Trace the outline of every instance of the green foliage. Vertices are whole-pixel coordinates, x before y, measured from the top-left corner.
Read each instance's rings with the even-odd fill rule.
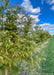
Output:
[[[18,37],[18,35],[15,33],[14,32],[9,32],[9,31],[2,31],[2,33],[0,32],[0,36],[2,37],[0,39],[1,44],[0,44],[0,52],[2,53],[0,55],[2,56],[1,58],[3,60],[3,59],[6,59],[6,60],[4,60],[4,62],[2,62],[9,65],[9,63],[14,64],[16,60],[17,61],[19,59],[21,62],[22,58],[26,59],[30,54],[33,49],[35,48],[35,43],[32,42],[32,41],[29,41],[25,39],[22,39],[22,38]],[[2,58],[2,57],[4,57]],[[12,59],[13,59],[13,60]],[[7,61],[8,60],[8,61]],[[14,62],[13,62],[14,61]]]
[[[28,64],[31,68],[32,66],[30,65],[33,65],[33,68],[35,63],[37,67],[40,67],[39,64],[41,60],[39,56],[38,58],[38,54],[35,54],[39,51],[34,49],[36,49],[36,45],[34,41],[29,41],[28,39],[19,37],[16,32],[8,31],[3,31],[1,32],[0,33],[0,37],[1,35],[0,42],[0,68],[4,69],[7,68],[10,70],[11,69],[13,69],[13,67],[17,69],[17,70],[20,70],[20,66],[19,63],[23,64],[22,63],[22,62],[24,59],[26,63],[27,61],[27,66]],[[18,63],[19,66],[17,66]],[[36,51],[36,52],[35,53],[35,51]],[[17,68],[17,67],[18,67],[19,68]],[[22,68],[22,67],[21,66],[21,68]]]
[[[40,43],[46,40],[50,37],[50,35],[48,32],[44,32],[40,27],[36,25],[35,30],[33,30],[32,22],[33,20],[28,14],[27,15],[25,11],[24,13],[24,9],[17,3],[14,5],[10,5],[9,7],[9,0],[1,0],[1,4],[0,11],[1,12],[0,15],[0,68],[2,69],[6,69],[6,68],[10,71],[8,72],[12,72],[12,74],[14,70],[16,74],[18,70],[19,73],[20,71],[25,69],[26,66],[32,68],[36,67],[37,69],[37,67],[40,68],[39,64],[42,59],[41,58],[41,54],[38,48],[39,44]],[[21,19],[19,15],[24,15],[21,17]],[[25,61],[25,67],[23,64]],[[5,20],[4,22],[4,18],[6,18]],[[48,34],[49,36],[47,36]],[[20,22],[17,22],[18,21]]]
[[[51,37],[52,36],[48,33],[50,32],[45,31],[42,29],[40,29],[42,28],[38,25],[35,26],[35,31],[32,31],[32,36],[34,41],[37,43],[43,42],[47,40],[47,39]]]

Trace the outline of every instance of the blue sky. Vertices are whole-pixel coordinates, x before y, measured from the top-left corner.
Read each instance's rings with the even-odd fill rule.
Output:
[[[35,19],[39,24],[40,25],[41,25],[44,30],[48,30],[51,34],[54,34],[54,0],[11,0],[12,3],[15,3],[17,1],[22,5],[20,6],[25,7],[27,13],[28,12],[29,13],[31,17],[35,18]]]

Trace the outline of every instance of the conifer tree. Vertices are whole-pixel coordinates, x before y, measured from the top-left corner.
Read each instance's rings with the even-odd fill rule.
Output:
[[[28,63],[26,64],[29,65],[36,63],[36,64],[39,68],[39,63],[37,61],[41,62],[40,61],[40,57],[39,59],[37,54],[37,57],[34,58],[33,53],[35,53],[36,45],[34,41],[33,40],[29,40],[28,38],[28,34],[29,34],[32,21],[32,20],[28,15],[26,19],[23,23],[22,22],[22,21],[20,22],[22,23],[18,22],[18,26],[16,24],[17,20],[19,20],[19,17],[16,16],[19,14],[21,15],[23,12],[22,13],[23,10],[19,5],[15,6],[17,5],[13,6],[13,4],[10,8],[9,4],[9,0],[1,0],[1,7],[0,12],[1,10],[0,17],[0,30],[1,28],[0,33],[0,38],[1,36],[0,41],[0,67],[1,69],[5,69],[5,71],[6,69],[5,74],[8,75],[8,71],[15,69],[18,67],[19,67],[19,69],[17,70],[21,70],[20,69],[19,65],[20,66],[23,60]],[[23,24],[24,24],[24,28],[23,26],[21,29],[21,24]],[[23,35],[25,37],[22,37],[22,33]],[[19,25],[20,25],[20,27],[18,27]],[[20,31],[22,29],[21,33]],[[20,36],[19,33],[19,31],[20,32]],[[4,20],[5,18],[5,22]]]

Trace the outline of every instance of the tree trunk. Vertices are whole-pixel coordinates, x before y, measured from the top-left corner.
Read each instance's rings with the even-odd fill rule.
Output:
[[[8,69],[5,69],[5,75],[8,75]]]

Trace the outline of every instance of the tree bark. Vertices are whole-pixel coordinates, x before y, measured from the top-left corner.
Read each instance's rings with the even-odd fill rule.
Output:
[[[5,69],[5,75],[8,75],[8,69]]]

